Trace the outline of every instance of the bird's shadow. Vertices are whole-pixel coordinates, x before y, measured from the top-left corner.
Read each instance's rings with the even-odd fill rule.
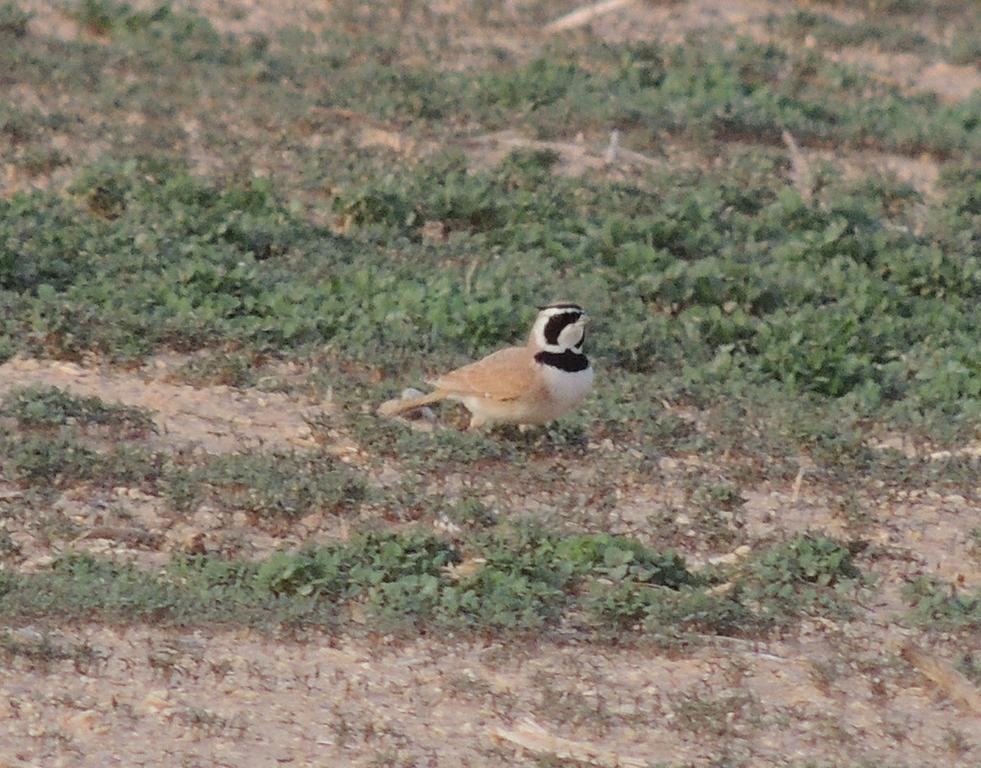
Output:
[[[501,425],[494,428],[488,433],[525,450],[557,452],[584,452],[588,445],[586,430],[579,424],[554,423],[547,425],[522,428],[516,425]]]

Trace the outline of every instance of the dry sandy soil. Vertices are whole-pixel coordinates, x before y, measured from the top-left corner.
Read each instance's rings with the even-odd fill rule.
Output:
[[[975,588],[981,585],[981,566],[969,539],[981,516],[963,497],[912,493],[877,508],[864,536],[895,556],[876,564],[885,585],[858,620],[843,624],[823,620],[804,623],[793,637],[760,642],[708,637],[696,647],[676,649],[427,637],[408,640],[365,633],[342,636],[312,633],[286,638],[245,630],[204,631],[98,625],[15,627],[10,637],[29,645],[45,638],[73,658],[53,662],[15,655],[0,673],[0,768],[30,766],[551,766],[756,765],[975,766],[981,764],[981,695],[951,664],[968,649],[939,634],[924,648],[924,633],[902,627],[895,619],[904,609],[897,590],[905,578],[925,573]],[[250,444],[305,449],[311,441],[307,418],[331,415],[332,404],[274,394],[176,383],[170,373],[181,362],[160,357],[136,372],[16,358],[0,368],[0,394],[15,386],[42,383],[154,410],[161,444],[213,452],[233,451]],[[68,542],[8,522],[8,532],[24,554],[23,569],[44,567],[63,547],[72,546],[157,567],[174,551],[203,535],[211,548],[257,556],[319,537],[342,536],[323,519],[301,521],[293,530],[275,535],[239,518],[220,518],[205,511],[177,521],[162,513],[160,501],[120,487],[111,501],[126,510],[126,526],[104,516],[105,501],[76,493],[59,500],[56,513],[70,516],[90,534]],[[671,38],[699,25],[742,25],[749,34],[766,36],[765,18],[779,3],[702,1],[690,3],[633,3],[596,20],[595,30],[612,40],[656,30]],[[797,486],[757,488],[743,509],[751,537],[796,530],[843,531],[830,489],[812,485],[805,476]],[[841,53],[910,88],[935,90],[948,99],[962,99],[981,83],[978,70],[858,49]],[[290,0],[287,11],[249,0],[186,2],[210,14],[218,27],[238,34],[289,19],[323,24],[319,2]],[[649,538],[645,520],[665,502],[686,470],[685,459],[665,464],[665,485],[628,488],[608,515],[610,529]],[[937,172],[929,160],[870,155],[853,158],[853,166],[888,168],[928,191]],[[602,168],[603,147],[559,146],[570,173]],[[70,21],[40,0],[21,4],[38,12],[32,24],[63,36],[79,34]],[[474,148],[489,164],[523,138],[501,133]],[[354,463],[365,449],[339,432],[335,450]],[[364,142],[398,143],[398,137],[369,126]],[[0,486],[0,507],[15,500],[18,489]],[[506,3],[517,16],[524,3]]]

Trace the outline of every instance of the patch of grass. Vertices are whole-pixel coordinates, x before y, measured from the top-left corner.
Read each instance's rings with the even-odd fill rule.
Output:
[[[799,536],[755,555],[747,565],[728,572],[700,574],[667,590],[658,585],[631,578],[593,583],[586,605],[591,614],[602,619],[602,623],[623,629],[640,628],[666,638],[691,632],[725,635],[753,635],[790,622],[803,615],[848,616],[849,610],[848,597],[860,583],[860,575],[847,548],[824,537]]]
[[[62,642],[45,633],[4,631],[0,632],[0,655],[4,656],[8,664],[15,659],[21,659],[32,665],[36,665],[44,668],[53,662],[64,661],[73,661],[79,671],[85,669],[98,660],[98,656],[92,647],[84,643],[75,644]]]
[[[83,28],[94,35],[106,35],[112,30],[116,23],[122,19],[130,10],[130,5],[110,0],[81,0],[74,9],[74,17]]]
[[[977,14],[974,18],[973,23],[965,26],[957,25],[953,32],[948,48],[947,58],[951,63],[959,65],[972,65],[977,67],[981,61],[981,24],[981,14]]]
[[[533,529],[519,529],[514,535],[493,535],[485,541],[482,553],[487,562],[481,569],[459,582],[459,607],[472,622],[504,627],[512,625],[533,627],[544,619],[555,618],[569,603],[569,592],[588,577],[587,583],[599,578],[614,586],[634,581],[639,584],[664,586],[673,589],[695,581],[693,575],[685,569],[683,558],[672,552],[663,554],[652,552],[633,540],[601,534],[594,534],[557,538]]]
[[[751,637],[763,635],[773,627],[772,617],[760,614],[753,603],[744,599],[739,586],[728,592],[724,583],[713,588],[693,589],[683,589],[673,593],[661,590],[655,599],[646,600],[638,616],[645,631],[667,641],[690,639],[691,635],[747,636]]]
[[[303,595],[364,596],[364,603],[383,620],[413,618],[469,627],[525,630],[556,622],[574,599],[570,592],[588,573],[675,587],[692,579],[676,555],[657,556],[633,541],[602,535],[559,537],[525,527],[509,534],[490,534],[474,541],[483,564],[457,578],[445,567],[462,560],[458,551],[426,536],[369,535],[340,546],[306,554],[277,554],[260,568],[260,578],[273,589]]]
[[[139,11],[128,3],[111,0],[80,0],[73,9],[73,17],[88,32],[99,37],[115,37],[117,42],[129,47],[140,49],[154,45],[158,48],[165,48],[183,53],[190,59],[213,56],[221,56],[222,39],[205,17],[193,12],[174,11],[168,4],[162,4],[150,11]]]
[[[70,158],[59,150],[33,146],[18,154],[15,159],[16,164],[31,176],[37,176],[51,173],[58,168],[70,164]]]
[[[478,499],[472,498],[465,498],[447,506],[443,512],[449,520],[457,524],[473,527],[479,529],[492,528],[497,522],[498,518],[494,511]]]
[[[384,421],[373,415],[352,418],[353,435],[363,444],[373,445],[379,456],[398,458],[409,468],[420,471],[446,468],[449,463],[464,465],[483,463],[512,462],[519,466],[526,461],[514,442],[483,432],[467,432],[452,428],[421,432],[396,422]],[[446,414],[453,405],[449,404],[443,407]]]
[[[40,433],[22,437],[0,432],[0,455],[3,459],[2,476],[9,481],[28,487],[51,491],[82,483],[90,483],[102,487],[125,486],[152,487],[164,474],[163,457],[138,446],[122,443],[115,444],[103,454],[85,445],[69,430],[64,428],[52,433]]]
[[[21,548],[5,528],[0,528],[0,560],[10,558],[20,554]]]
[[[9,615],[70,615],[90,611],[132,620],[151,618],[198,621],[217,616],[239,621],[275,614],[274,620],[316,620],[336,616],[345,605],[360,603],[376,621],[392,626],[408,622],[437,623],[448,627],[521,631],[555,624],[576,601],[577,585],[590,574],[626,578],[673,587],[693,580],[676,555],[659,556],[628,540],[602,535],[561,537],[528,531],[509,536],[493,535],[474,543],[485,562],[478,570],[455,575],[450,566],[461,561],[463,555],[451,544],[425,534],[364,533],[345,543],[303,552],[274,554],[259,564],[204,557],[177,559],[161,574],[144,573],[133,568],[80,555],[59,559],[51,572],[35,575],[3,572],[0,588],[0,612]]]
[[[901,26],[863,20],[853,23],[839,21],[829,15],[806,10],[799,10],[790,14],[770,20],[770,25],[800,41],[809,36],[823,46],[835,48],[858,46],[865,44],[874,44],[881,49],[900,52],[917,51],[923,53],[931,53],[935,50],[928,38],[919,32]]]
[[[180,461],[169,469],[161,484],[161,492],[171,505],[179,511],[190,511],[205,501],[217,509],[245,511],[259,520],[272,521],[301,517],[319,511],[334,514],[349,511],[365,499],[366,491],[363,479],[354,471],[327,454],[273,453],[251,453],[216,455],[186,466]]]
[[[28,25],[33,14],[25,11],[15,2],[8,1],[0,4],[0,35],[9,35],[16,38],[24,37],[28,31]]]
[[[925,576],[906,583],[903,589],[903,597],[912,608],[905,619],[912,624],[926,626],[936,629],[945,629],[949,631],[974,630],[981,628],[981,591],[976,591],[972,594],[952,584]]]
[[[329,455],[321,453],[286,453],[264,452],[196,456],[155,451],[140,442],[115,441],[102,451],[69,423],[126,425],[143,424],[144,411],[118,406],[107,406],[98,399],[74,398],[57,389],[15,390],[6,402],[9,413],[21,420],[24,427],[45,426],[45,430],[20,433],[0,430],[0,477],[22,486],[48,492],[86,483],[101,487],[134,486],[159,494],[177,513],[189,512],[206,503],[219,510],[242,511],[265,523],[279,523],[316,512],[337,514],[352,510],[369,499],[362,475]]]
[[[256,568],[247,564],[200,558],[175,560],[163,575],[156,575],[86,555],[70,555],[57,560],[50,571],[32,576],[7,572],[0,574],[0,613],[30,617],[53,615],[82,618],[94,614],[125,621],[147,620],[192,623],[226,620],[287,622],[297,617],[297,611],[308,619],[316,616],[319,623],[330,623],[333,611],[329,605],[278,605],[274,594],[257,595],[251,588]]]
[[[198,387],[221,385],[239,388],[243,388],[254,385],[256,380],[256,370],[261,364],[261,359],[250,353],[215,351],[204,355],[197,355],[182,365],[172,376],[177,380]]]
[[[35,436],[20,441],[5,435],[2,446],[5,463],[4,472],[7,478],[31,484],[49,484],[55,486],[68,482],[93,479],[100,474],[102,467],[102,458],[97,452],[87,448],[68,435],[64,434],[55,437],[45,436]]]
[[[971,125],[961,123],[970,111],[943,107],[934,112],[927,100],[905,95],[852,68],[826,60],[818,50],[794,50],[742,40],[735,46],[696,36],[679,46],[647,42],[616,45],[551,45],[531,60],[511,52],[461,68],[469,48],[448,40],[442,23],[396,34],[382,22],[346,19],[343,9],[331,8],[329,30],[323,36],[294,28],[237,39],[219,34],[203,15],[162,6],[146,13],[114,0],[84,0],[72,8],[80,25],[101,38],[103,51],[81,41],[60,46],[73,58],[88,62],[121,61],[136,77],[125,88],[99,76],[99,66],[73,67],[101,80],[91,94],[110,115],[125,111],[164,116],[194,103],[195,95],[203,91],[249,121],[260,103],[275,105],[273,121],[291,133],[318,120],[310,108],[362,112],[373,118],[440,133],[524,126],[547,136],[606,130],[612,125],[650,135],[652,131],[700,135],[756,135],[775,141],[782,125],[813,140],[871,142],[912,151],[963,151]],[[876,43],[897,48],[920,43],[920,37],[896,24],[836,25],[822,15],[802,13],[792,19],[792,31],[811,30],[825,40],[875,39]],[[55,73],[58,86],[74,84],[74,75],[49,61],[41,42],[15,52],[16,72],[39,78]],[[138,127],[135,143],[162,152],[151,140],[167,130],[179,149],[187,151],[187,136],[156,119]],[[206,142],[218,133],[217,115],[202,115]],[[282,136],[283,145],[298,148],[292,137]],[[960,5],[961,18],[975,19]],[[973,50],[963,42],[961,58]],[[364,200],[369,208],[384,199]],[[135,137],[119,132],[129,145]],[[252,147],[239,147],[246,158]],[[426,62],[406,67],[406,60]]]
[[[317,328],[331,313],[321,307],[331,294],[327,272],[306,287],[289,274],[292,268],[278,259],[274,277],[260,264],[272,256],[283,254],[301,237],[310,245],[315,233],[273,202],[268,190],[252,189],[226,196],[179,174],[164,182],[146,178],[153,168],[128,165],[119,173],[94,172],[75,186],[89,214],[77,210],[33,208],[26,199],[5,204],[7,235],[20,243],[18,254],[0,252],[0,286],[37,292],[36,306],[44,315],[20,318],[19,331],[66,356],[91,347],[122,354],[144,352],[163,343],[197,349],[218,338],[246,334],[258,342],[262,336],[279,347],[287,336],[296,342],[322,336]],[[108,275],[121,271],[143,275],[139,287],[123,285]],[[106,261],[91,256],[99,240],[116,254]],[[100,314],[100,307],[115,305],[111,325]],[[160,229],[150,233],[143,224],[160,215]],[[62,224],[61,216],[79,217],[75,226]],[[147,332],[148,313],[156,318],[155,331]],[[49,234],[32,229],[42,221]],[[332,261],[319,254],[324,271]]]
[[[387,618],[431,618],[439,602],[443,585],[442,568],[458,560],[458,556],[451,548],[431,537],[418,535],[368,534],[341,546],[324,549],[308,554],[277,553],[269,558],[258,571],[258,585],[278,594],[360,600],[379,616]]]
[[[885,49],[902,51],[913,48],[922,55],[939,55],[952,64],[976,65],[981,57],[981,34],[981,11],[976,4],[945,0],[872,0],[859,4],[866,19],[852,24],[839,22],[823,14],[800,11],[787,17],[783,27],[793,34],[803,28],[814,29],[819,39],[827,45],[856,45],[863,42],[872,42]],[[932,32],[933,40],[924,39],[921,30]],[[847,3],[849,10],[853,10],[857,3]]]
[[[828,5],[846,5],[874,18],[906,15],[914,17],[929,16],[935,14],[941,14],[945,15],[964,7],[956,0],[860,0],[856,2],[840,0],[828,0]]]
[[[720,738],[735,735],[737,730],[760,721],[762,714],[762,703],[748,692],[737,692],[718,698],[707,698],[701,691],[676,695],[673,699],[672,707],[675,715],[674,725],[690,732],[709,737]]]
[[[469,631],[523,632],[563,627],[565,631],[616,636],[643,631],[661,638],[686,638],[690,633],[756,636],[774,626],[785,626],[795,616],[818,613],[841,615],[841,603],[807,590],[852,585],[859,575],[834,546],[818,540],[795,540],[765,555],[746,573],[734,573],[726,585],[692,573],[676,553],[651,551],[634,540],[603,534],[558,534],[522,524],[514,528],[483,533],[456,544],[424,533],[363,532],[342,543],[294,552],[278,552],[257,563],[208,556],[177,558],[158,574],[81,555],[65,556],[50,571],[37,574],[0,573],[0,615],[33,617],[99,614],[121,619],[196,622],[218,619],[235,623],[346,623],[352,609],[363,612],[372,623],[387,628],[426,625]]]
[[[824,536],[800,535],[755,557],[748,566],[748,576],[745,583],[746,599],[754,601],[763,615],[778,618],[802,614],[848,615],[848,604],[841,598],[855,590],[860,584],[861,573],[855,565],[849,548]]]
[[[0,135],[13,144],[22,144],[28,142],[33,132],[37,115],[23,111],[9,104],[1,104],[0,109]]]
[[[93,426],[109,426],[119,428],[141,435],[156,430],[151,413],[146,409],[118,404],[106,403],[97,397],[78,396],[58,387],[30,386],[10,390],[0,403],[0,414],[14,418],[21,428],[53,427],[70,425]]]
[[[915,235],[912,208],[895,185],[829,185],[807,200],[780,178],[787,171],[774,153],[752,150],[712,170],[657,173],[639,185],[578,179],[542,181],[548,163],[519,153],[494,170],[470,173],[458,154],[434,158],[404,174],[365,182],[400,198],[416,218],[367,220],[342,239],[303,220],[262,182],[221,190],[171,164],[148,160],[102,165],[78,177],[72,199],[43,194],[0,201],[0,289],[8,300],[0,314],[0,350],[73,357],[93,349],[121,359],[163,348],[211,350],[184,373],[196,381],[248,384],[255,361],[316,358],[344,400],[353,436],[420,471],[455,464],[520,465],[536,453],[575,456],[607,438],[625,447],[609,457],[635,465],[677,451],[756,453],[768,473],[796,472],[765,456],[804,451],[827,473],[845,481],[856,470],[901,485],[918,473],[968,477],[971,462],[917,462],[871,448],[868,427],[880,423],[951,443],[971,436],[981,409],[981,369],[973,336],[981,294],[971,233],[977,210],[976,171],[952,164],[942,179],[944,203],[915,202],[926,229]],[[591,350],[603,384],[582,410],[535,436],[469,435],[443,430],[426,435],[359,412],[403,387],[525,335],[533,306],[552,291],[544,277],[549,270],[567,273],[568,291],[589,306],[596,320]],[[738,539],[738,510],[703,504],[705,522],[715,526],[721,543]],[[661,398],[718,412],[708,430],[663,408]],[[449,216],[452,243],[423,243],[420,223],[434,216]],[[442,418],[464,424],[463,410],[444,405]],[[119,274],[140,275],[136,285],[120,282]],[[745,414],[723,419],[728,404]]]
[[[814,50],[789,51],[777,45],[741,40],[733,47],[714,45],[696,36],[676,47],[648,43],[593,51],[575,64],[562,50],[550,51],[548,56],[513,70],[484,75],[477,88],[478,104],[496,128],[494,117],[521,108],[525,122],[545,137],[564,135],[572,125],[587,131],[613,125],[705,137],[728,138],[751,137],[777,143],[782,126],[809,143],[831,141],[908,152],[927,149],[942,153],[958,153],[977,140],[970,136],[973,123],[966,110],[956,106],[931,116],[928,105],[933,98],[909,97],[852,67],[831,62]],[[819,93],[835,90],[836,102],[822,101]],[[900,112],[911,121],[905,125],[896,120]],[[866,98],[870,89],[877,94],[871,102]]]

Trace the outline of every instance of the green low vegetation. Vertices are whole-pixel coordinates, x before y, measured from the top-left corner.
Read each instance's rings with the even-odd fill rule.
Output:
[[[206,501],[216,510],[241,510],[260,519],[295,518],[317,510],[330,511],[349,510],[365,498],[366,493],[363,480],[350,469],[322,454],[272,453],[254,452],[216,456],[186,464],[176,463],[163,478],[161,493],[178,511],[190,511]]]
[[[914,52],[926,56],[938,56],[954,64],[964,65],[976,63],[981,55],[978,32],[981,24],[981,14],[976,12],[952,33],[947,44],[941,44],[906,24],[898,23],[894,20],[879,19],[875,20],[865,19],[852,23],[843,22],[830,15],[807,10],[802,10],[782,16],[771,16],[771,28],[811,45],[819,44],[824,48],[835,49],[864,46],[877,50],[904,53]]]
[[[828,5],[847,6],[847,10],[859,10],[865,14],[865,19],[854,23],[843,23],[830,16],[810,9],[788,14],[791,28],[801,26],[808,28],[816,27],[820,41],[831,46],[869,44],[888,50],[913,50],[928,55],[938,55],[954,64],[977,65],[981,53],[981,8],[971,3],[961,3],[956,0],[869,0],[859,3],[831,0]]]
[[[0,35],[9,36],[15,38],[23,38],[27,33],[28,25],[32,15],[22,9],[14,2],[4,2],[0,7]]]
[[[936,629],[981,631],[981,590],[969,591],[952,584],[925,576],[909,582],[904,586],[903,596],[911,607],[906,620],[915,625],[926,625]]]
[[[0,478],[29,487],[37,488],[48,494],[84,483],[92,483],[109,488],[116,486],[150,487],[159,480],[163,472],[164,457],[141,446],[123,442],[101,451],[80,440],[71,430],[60,430],[53,433],[22,436],[0,430],[0,456],[4,460],[0,472]]]
[[[526,332],[527,316],[513,311],[549,295],[552,271],[567,272],[566,291],[582,297],[601,322],[594,353],[610,370],[667,375],[696,395],[716,383],[779,381],[798,395],[842,399],[863,415],[971,429],[981,412],[981,363],[974,333],[980,321],[981,267],[974,237],[979,176],[965,167],[945,177],[954,196],[923,209],[911,189],[882,186],[836,189],[808,202],[782,180],[771,158],[752,152],[724,170],[652,179],[653,189],[558,179],[545,186],[529,178],[528,157],[493,172],[466,174],[462,159],[425,164],[407,176],[356,193],[362,226],[400,248],[394,261],[388,247],[356,242],[313,227],[292,214],[264,185],[224,193],[180,171],[129,163],[95,172],[76,185],[74,200],[38,195],[0,201],[0,241],[17,246],[0,254],[0,283],[7,309],[0,321],[5,349],[72,357],[90,349],[126,359],[165,346],[187,350],[230,341],[265,354],[302,356],[324,346],[342,358],[387,361],[386,369],[425,352],[429,361],[476,354]],[[463,228],[445,247],[412,242],[420,222],[436,218]],[[925,217],[923,234],[914,234],[913,211]],[[141,277],[136,285],[118,277],[130,274]]]
[[[70,425],[121,427],[142,434],[155,430],[152,414],[144,409],[118,404],[108,404],[96,397],[78,397],[58,387],[31,386],[10,390],[0,402],[0,416],[13,417],[21,428],[43,428]]]
[[[81,485],[110,489],[119,486],[139,488],[161,496],[175,513],[184,514],[206,503],[219,512],[241,510],[270,525],[320,511],[331,513],[349,513],[368,499],[363,478],[335,459],[323,453],[256,452],[213,456],[188,456],[149,447],[137,440],[118,440],[119,434],[107,448],[79,429],[63,428],[20,434],[0,428],[0,479],[37,492],[45,499],[55,492]],[[84,403],[89,413],[100,413],[93,399],[67,399],[69,403]],[[46,403],[66,401],[52,399],[48,391]],[[128,425],[132,414],[123,411]]]
[[[354,605],[385,628],[434,625],[456,630],[473,629],[519,632],[564,626],[588,633],[644,629],[667,640],[692,632],[727,635],[757,633],[804,615],[836,615],[846,607],[859,576],[843,546],[824,538],[801,537],[760,554],[748,568],[709,576],[692,572],[675,552],[657,553],[630,539],[602,534],[558,534],[530,526],[516,526],[457,543],[421,533],[362,533],[344,543],[296,552],[277,552],[259,563],[208,556],[187,556],[175,559],[159,574],[87,555],[63,555],[48,570],[29,575],[0,570],[0,613],[9,617],[67,619],[97,616],[120,621],[147,620],[182,624],[229,623],[349,626]],[[768,582],[768,569],[779,571],[778,589]],[[727,576],[734,580],[718,589]]]

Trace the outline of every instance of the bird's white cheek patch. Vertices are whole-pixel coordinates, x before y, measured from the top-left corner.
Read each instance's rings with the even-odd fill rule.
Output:
[[[584,330],[581,321],[567,326],[560,332],[558,340],[558,346],[563,349],[569,349],[575,347],[583,339]]]

